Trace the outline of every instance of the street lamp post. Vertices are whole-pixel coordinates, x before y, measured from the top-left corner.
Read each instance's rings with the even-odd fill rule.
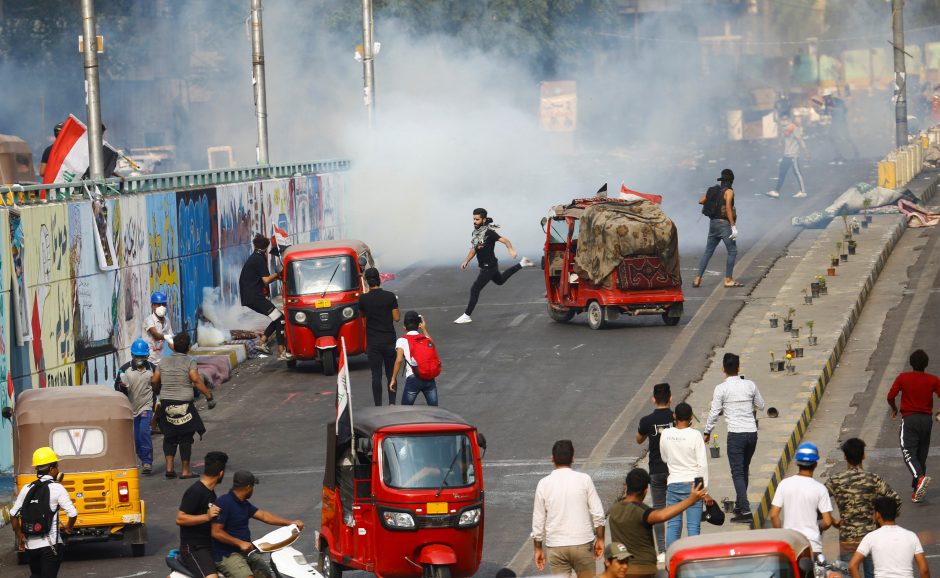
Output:
[[[94,5],[94,0],[81,0],[81,11],[83,22],[83,49],[87,115],[88,123],[87,129],[89,153],[89,177],[94,180],[104,179],[103,145],[102,124],[100,108],[100,102],[96,27]]]
[[[258,139],[256,153],[258,165],[264,166],[269,164],[268,148],[267,117],[264,59],[262,20],[262,0],[251,0],[251,7],[250,24],[252,59],[252,76],[256,113]]]
[[[367,109],[369,127],[374,128],[375,106],[374,61],[373,20],[372,0],[362,0],[363,30],[362,58],[363,70],[363,78],[364,86],[363,91],[364,102]]]
[[[904,0],[892,0],[893,48],[894,52],[895,86],[896,139],[896,147],[902,147],[908,145],[907,105],[906,92],[906,76],[905,53],[903,22],[903,14]]]

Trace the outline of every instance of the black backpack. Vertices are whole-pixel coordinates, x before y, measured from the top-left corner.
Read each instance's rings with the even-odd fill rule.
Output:
[[[25,497],[23,505],[18,515],[23,533],[27,536],[45,536],[49,534],[58,509],[50,510],[50,494],[49,485],[52,480],[38,480],[31,484]]]
[[[701,210],[702,214],[710,218],[722,218],[722,206],[724,201],[723,194],[726,187],[719,185],[714,185],[707,190],[704,203]]]

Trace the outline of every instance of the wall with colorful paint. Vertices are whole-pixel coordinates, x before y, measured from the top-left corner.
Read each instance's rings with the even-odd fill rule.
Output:
[[[219,186],[196,190],[126,195],[105,201],[106,212],[94,213],[91,201],[4,208],[0,211],[0,238],[0,384],[0,407],[15,405],[16,394],[26,389],[112,382],[118,367],[129,359],[129,345],[142,334],[143,319],[149,314],[149,294],[161,290],[169,296],[169,316],[175,332],[195,330],[204,287],[218,287],[226,303],[237,303],[239,270],[251,251],[251,239],[258,231],[270,236],[275,226],[286,231],[292,243],[342,237],[345,174],[329,173]],[[8,420],[0,419],[0,472],[12,469],[12,426]],[[116,257],[117,269],[101,270],[95,236],[100,232],[109,237]]]

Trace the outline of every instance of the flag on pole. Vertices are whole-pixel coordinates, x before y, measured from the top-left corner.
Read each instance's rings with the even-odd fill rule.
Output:
[[[641,193],[627,188],[625,184],[621,183],[620,196],[621,199],[631,200],[644,199],[657,204],[662,204],[662,196],[660,195]]]
[[[70,114],[63,126],[52,147],[43,177],[43,183],[64,182],[71,182],[85,173],[89,166],[89,155],[87,131],[85,125]]]
[[[337,444],[343,444],[352,439],[352,409],[349,380],[349,375],[345,344],[344,339],[341,337],[341,346],[339,352],[337,379],[336,408],[336,434]]]

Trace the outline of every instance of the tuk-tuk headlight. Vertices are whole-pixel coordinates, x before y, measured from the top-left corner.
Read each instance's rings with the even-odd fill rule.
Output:
[[[347,320],[353,318],[355,314],[355,310],[351,307],[345,307],[342,311],[342,317]]]
[[[294,313],[294,321],[301,324],[306,322],[307,318],[307,314],[302,311],[298,311]]]
[[[415,529],[415,522],[413,517],[410,513],[398,511],[384,511],[382,514],[382,519],[385,526],[391,529]]]
[[[462,511],[458,521],[458,527],[470,527],[478,525],[481,519],[482,509],[478,507]]]

